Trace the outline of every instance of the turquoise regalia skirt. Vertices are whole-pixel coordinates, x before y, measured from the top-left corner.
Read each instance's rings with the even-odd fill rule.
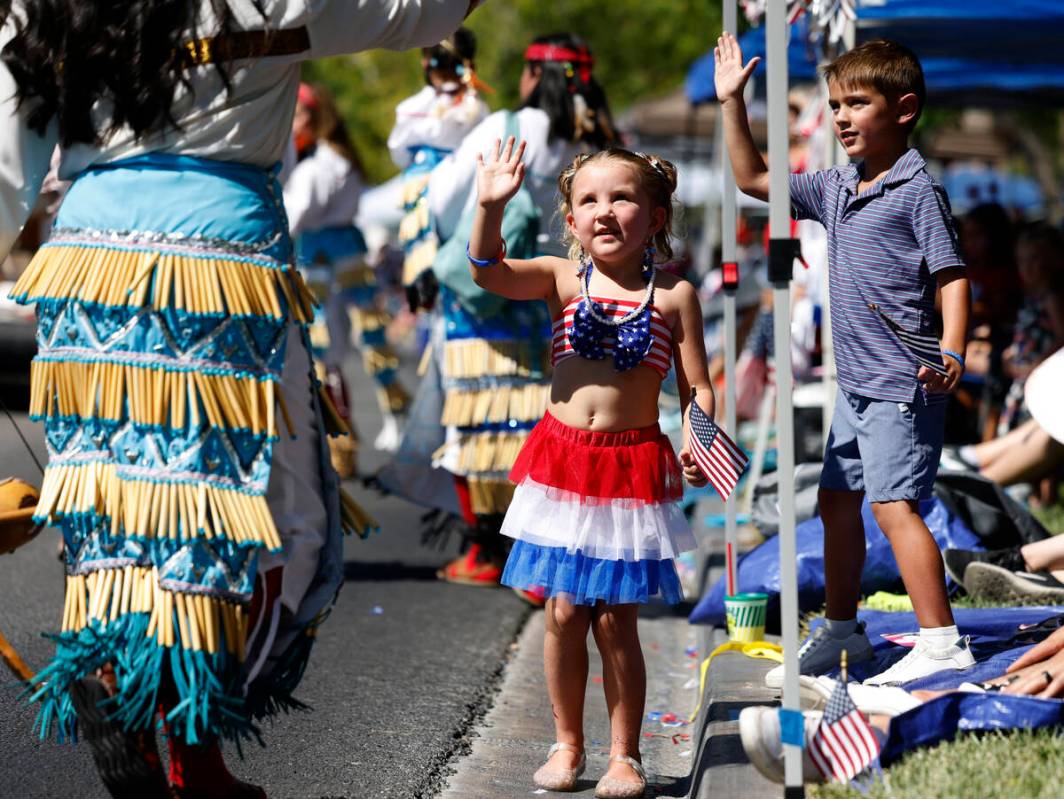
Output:
[[[292,694],[305,666],[315,628],[330,606],[342,578],[341,528],[363,531],[367,521],[343,501],[321,437],[307,436],[320,464],[324,528],[301,601],[285,617],[284,650],[263,658],[250,650],[249,628],[261,626],[251,612],[260,557],[284,561],[288,545],[266,499],[278,437],[295,435],[287,403],[298,402],[322,434],[339,426],[312,373],[305,380],[307,398],[280,384],[288,351],[305,345],[314,302],[295,270],[280,190],[272,170],[170,155],[149,155],[90,169],[76,178],[60,210],[51,238],[43,245],[11,293],[18,301],[37,305],[39,351],[32,368],[31,417],[44,423],[49,457],[36,518],[59,527],[65,544],[66,596],[54,659],[33,680],[28,691],[39,704],[38,730],[69,738],[76,730],[69,685],[105,663],[114,663],[119,682],[112,716],[130,729],[152,727],[158,703],[166,700],[171,731],[193,743],[215,735],[236,739],[255,732],[255,718],[295,703]]]

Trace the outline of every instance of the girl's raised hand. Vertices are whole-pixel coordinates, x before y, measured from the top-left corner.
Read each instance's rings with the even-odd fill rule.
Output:
[[[482,154],[477,154],[477,187],[479,204],[486,207],[504,205],[516,194],[521,185],[525,172],[525,164],[521,161],[526,146],[523,140],[515,147],[515,138],[510,136],[500,154],[501,141],[497,139],[489,160],[485,161]]]
[[[760,61],[760,57],[753,57],[747,65],[743,65],[741,48],[736,38],[725,30],[718,39],[717,45],[714,49],[714,80],[718,101],[722,102],[730,99],[741,98],[746,84],[754,69]]]

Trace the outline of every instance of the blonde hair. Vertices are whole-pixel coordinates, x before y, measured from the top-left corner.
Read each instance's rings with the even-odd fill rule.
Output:
[[[897,42],[880,38],[863,43],[843,54],[821,70],[826,80],[841,86],[870,86],[892,102],[905,94],[912,93],[918,98],[918,106],[915,116],[906,127],[911,131],[917,122],[925,104],[926,90],[922,67],[916,55],[910,50]]]
[[[654,208],[660,207],[665,209],[665,220],[660,230],[653,236],[653,245],[663,261],[672,258],[671,238],[674,212],[672,199],[677,185],[677,170],[671,162],[653,155],[635,152],[622,148],[612,147],[593,153],[578,154],[559,176],[558,187],[561,198],[557,211],[563,221],[572,212],[572,190],[577,173],[587,165],[609,159],[621,162],[633,168],[638,176],[640,186],[647,194]],[[566,224],[563,234],[563,242],[569,245],[569,258],[579,260],[583,253],[583,249]]]

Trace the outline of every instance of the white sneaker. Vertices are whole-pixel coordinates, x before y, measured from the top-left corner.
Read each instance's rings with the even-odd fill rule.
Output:
[[[846,649],[849,665],[871,659],[873,655],[872,646],[864,630],[864,624],[859,622],[854,633],[842,639],[837,639],[831,636],[825,624],[817,628],[805,641],[801,646],[798,653],[800,675],[820,675],[839,666],[841,652]],[[776,689],[782,688],[784,679],[784,665],[778,665],[766,673],[765,686]]]
[[[903,689],[895,686],[880,686],[866,685],[855,682],[849,682],[846,687],[850,697],[857,709],[868,715],[885,715],[891,717],[899,715],[921,704],[919,700]],[[803,710],[823,710],[838,683],[836,679],[823,675],[816,677],[800,675],[800,699]]]
[[[785,769],[778,708],[761,706],[742,708],[739,717],[739,729],[742,746],[749,760],[766,779],[782,785],[785,780]],[[809,744],[820,722],[822,711],[803,711],[805,744],[802,750],[803,768],[803,782],[824,782],[823,777],[809,755]]]
[[[964,670],[974,665],[975,661],[970,649],[968,636],[962,636],[952,645],[934,650],[924,641],[918,638],[912,650],[900,660],[883,672],[867,679],[864,684],[873,686],[892,685],[909,682],[945,670]]]

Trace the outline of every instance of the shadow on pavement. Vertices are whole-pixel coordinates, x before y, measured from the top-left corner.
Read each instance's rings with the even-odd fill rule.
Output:
[[[345,561],[344,566],[344,581],[369,582],[412,581],[437,581],[436,573],[437,567],[406,564],[400,561]]]

